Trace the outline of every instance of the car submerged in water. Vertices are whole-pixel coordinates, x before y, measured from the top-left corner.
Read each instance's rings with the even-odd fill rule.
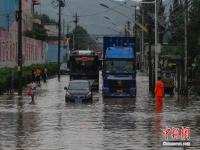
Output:
[[[64,88],[66,91],[65,100],[66,102],[71,101],[79,100],[87,102],[92,102],[92,94],[93,96],[91,86],[89,81],[85,80],[71,80],[68,86],[69,87],[64,87]]]

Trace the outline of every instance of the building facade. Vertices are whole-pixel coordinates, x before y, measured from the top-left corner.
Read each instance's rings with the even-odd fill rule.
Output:
[[[19,0],[0,0],[0,67],[13,67],[17,65],[18,39],[17,34],[18,28],[16,18],[16,11],[18,10],[18,6]],[[23,37],[23,64],[25,65],[29,65],[35,63],[44,63],[47,61],[47,57],[48,43],[26,37]],[[34,15],[33,12],[34,4],[40,2],[37,0],[22,0],[22,30],[24,31],[31,30],[32,28]]]

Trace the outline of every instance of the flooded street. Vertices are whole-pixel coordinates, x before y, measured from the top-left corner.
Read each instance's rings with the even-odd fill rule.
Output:
[[[94,103],[65,103],[64,96],[65,95],[64,86],[68,85],[69,77],[67,76],[61,76],[61,83],[55,78],[48,80],[48,82],[37,89],[37,94],[34,106],[29,103],[31,98],[24,96],[22,100],[18,99],[17,96],[9,97],[6,95],[0,97],[0,150],[58,150],[143,150],[151,150],[169,149],[180,150],[184,148],[180,147],[162,147],[160,142],[164,140],[161,130],[167,127],[190,127],[191,131],[190,140],[193,146],[184,149],[192,149],[196,150],[200,149],[200,101],[193,99],[186,101],[182,100],[177,100],[176,96],[172,97],[165,96],[164,103],[162,112],[156,114],[154,98],[151,98],[148,93],[148,76],[139,72],[137,75],[137,98],[103,99],[100,92],[94,94]]]

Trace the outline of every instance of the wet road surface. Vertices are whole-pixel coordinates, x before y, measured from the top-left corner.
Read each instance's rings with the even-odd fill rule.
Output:
[[[200,100],[192,99],[188,101],[182,100],[177,100],[176,96],[172,97],[165,97],[163,110],[158,113],[155,110],[155,104],[154,99],[148,93],[148,77],[141,73],[137,73],[137,98],[103,99],[100,92],[94,94],[94,103],[65,103],[64,98],[65,92],[63,88],[67,85],[69,78],[68,76],[61,76],[61,82],[58,82],[56,78],[48,80],[48,83],[43,85],[37,89],[37,96],[34,105],[29,104],[31,98],[24,96],[21,100],[16,97],[18,96],[10,97],[6,95],[0,97],[0,150],[58,150],[156,150],[165,149],[174,150],[185,149],[180,147],[162,147],[161,144],[163,137],[161,130],[166,127],[191,127],[191,135],[190,139],[192,143],[192,147],[187,147],[186,149],[200,149]]]

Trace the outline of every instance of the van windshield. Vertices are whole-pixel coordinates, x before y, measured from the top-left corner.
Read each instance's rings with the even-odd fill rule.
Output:
[[[133,73],[134,69],[134,66],[132,61],[120,60],[108,60],[110,61],[106,61],[106,72],[109,73]]]

